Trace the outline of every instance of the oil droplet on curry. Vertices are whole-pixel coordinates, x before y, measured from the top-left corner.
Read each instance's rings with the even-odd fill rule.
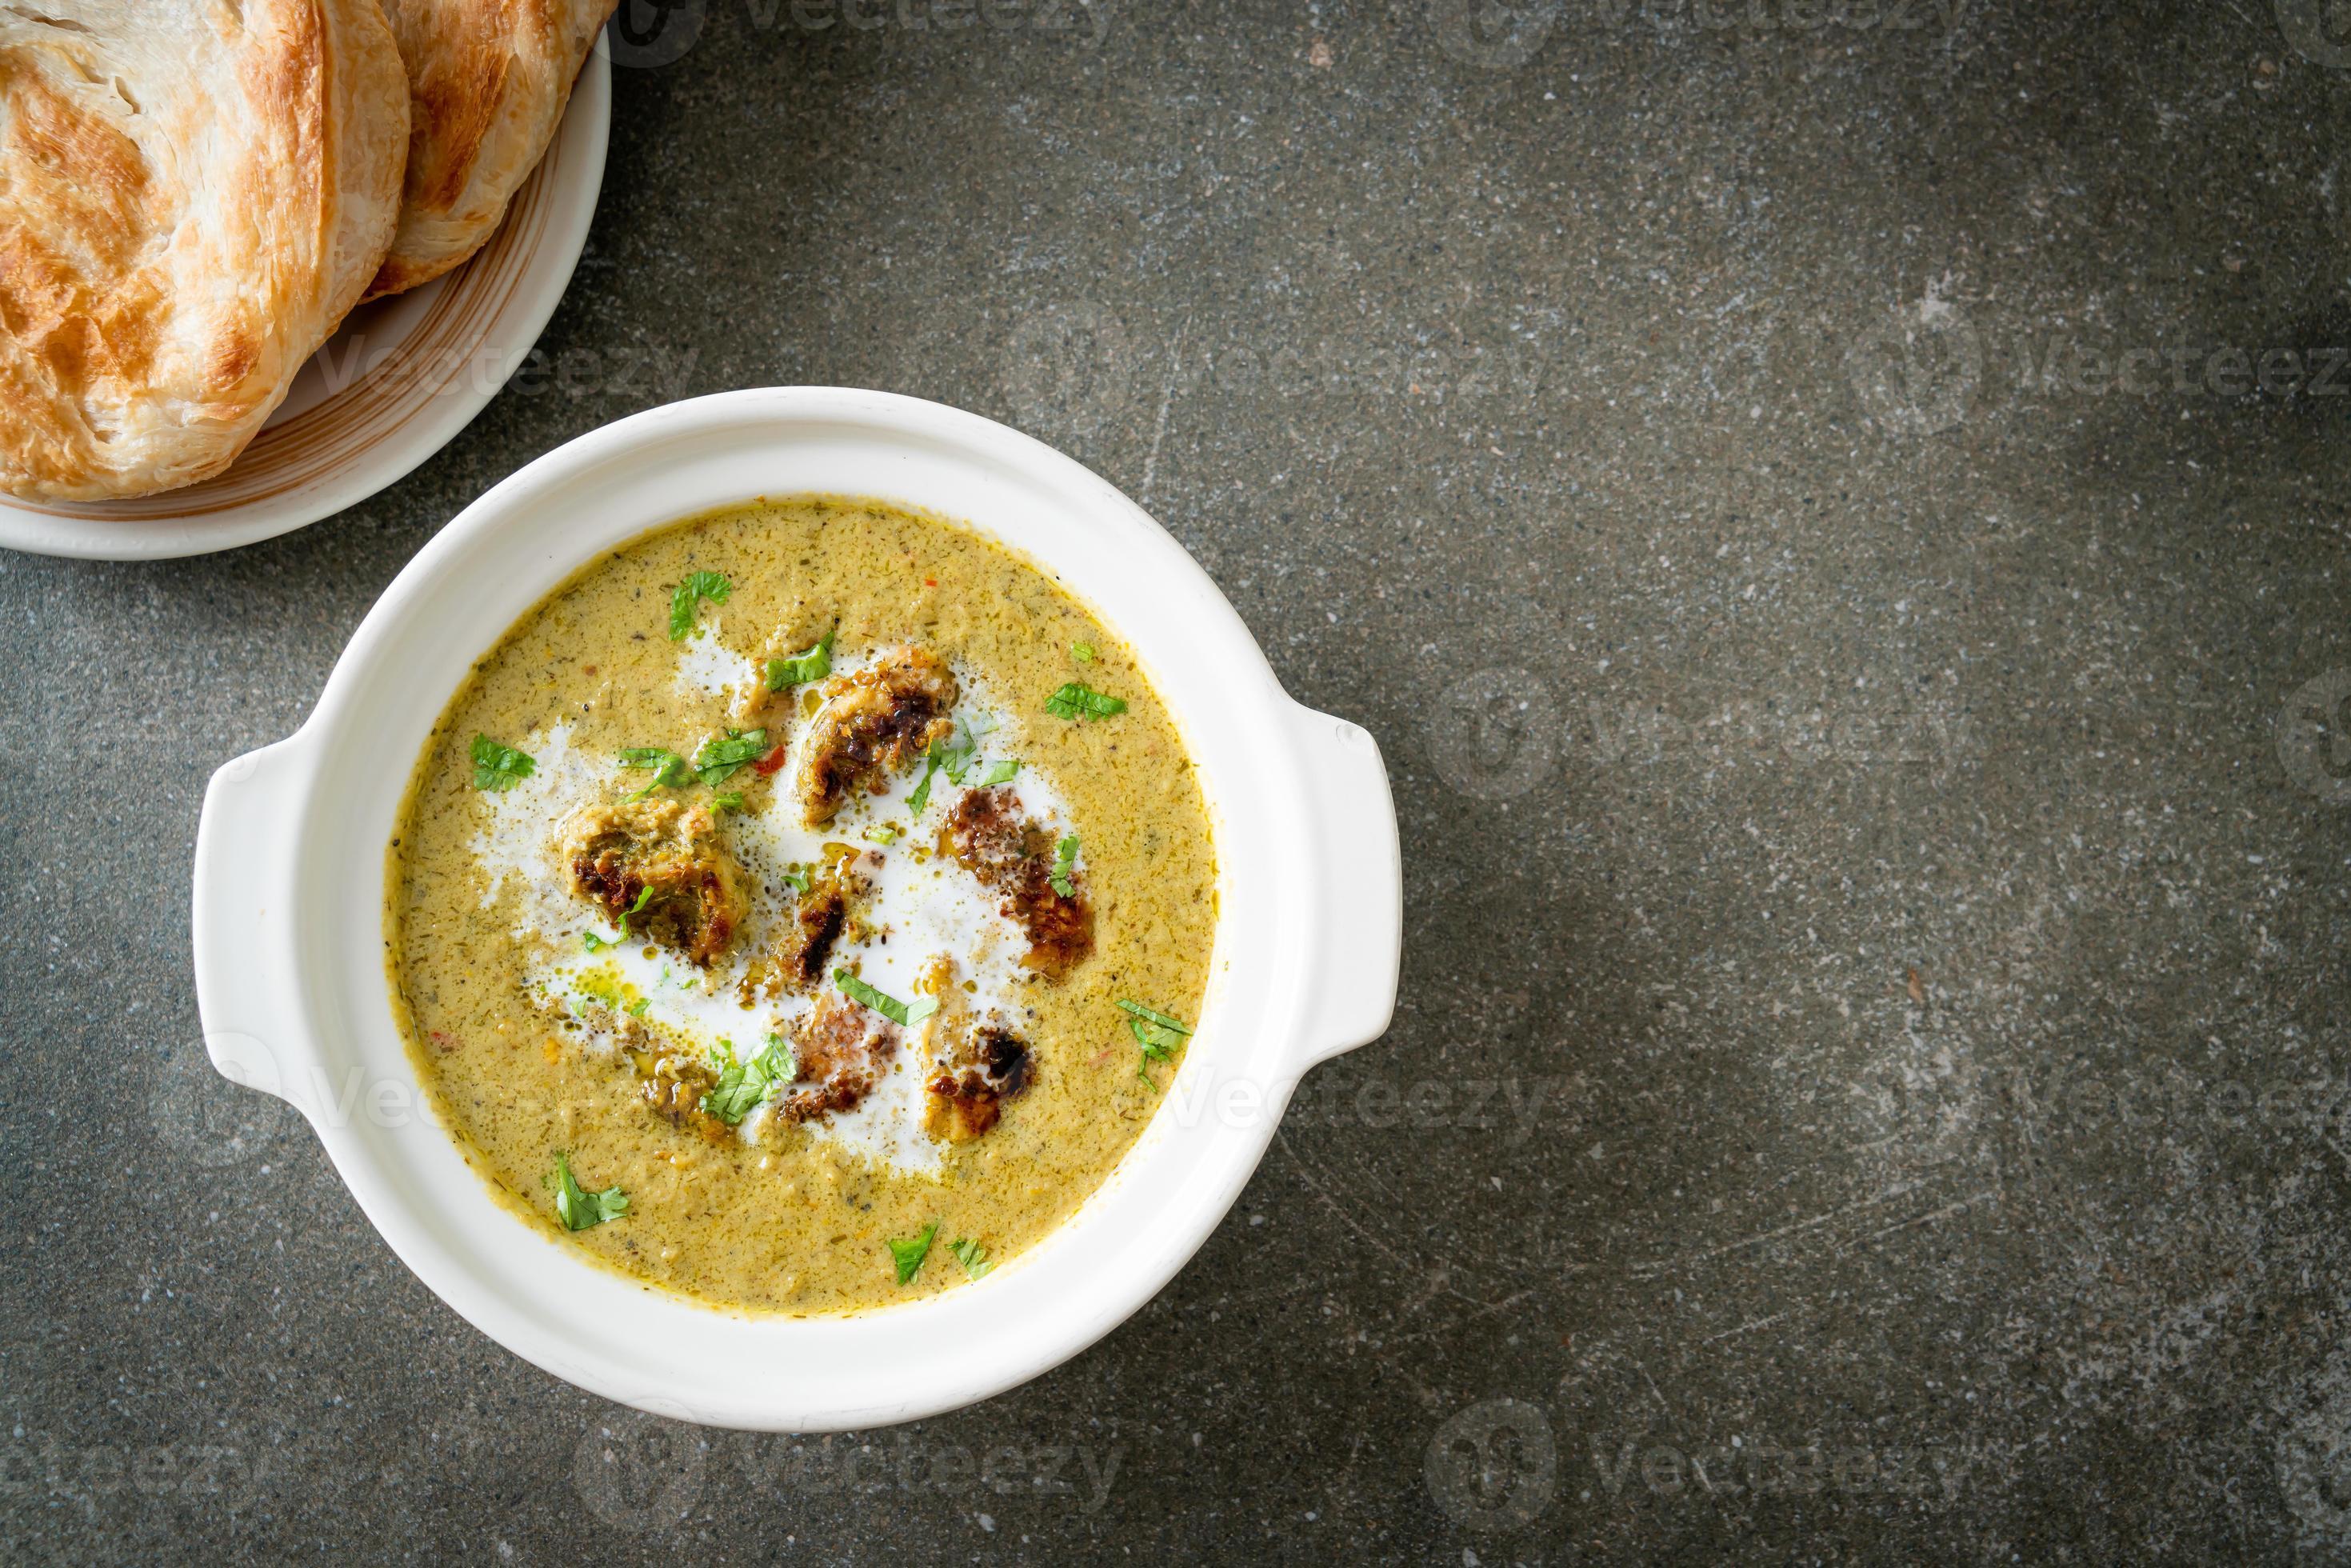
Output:
[[[518,622],[475,667],[420,754],[389,853],[387,936],[392,988],[419,1078],[468,1158],[508,1205],[630,1276],[714,1303],[799,1314],[852,1312],[962,1286],[1038,1242],[1104,1180],[1158,1106],[1200,1014],[1217,918],[1214,845],[1200,788],[1175,723],[1123,641],[1033,564],[949,521],[866,500],[810,496],[727,509],[657,530],[587,566]]]

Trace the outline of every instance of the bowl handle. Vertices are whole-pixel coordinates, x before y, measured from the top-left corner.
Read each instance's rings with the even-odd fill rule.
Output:
[[[217,1071],[233,1082],[277,1095],[317,1121],[310,1092],[319,1074],[302,1069],[316,1059],[301,1031],[292,911],[296,805],[311,771],[298,736],[230,760],[214,774],[205,792],[196,836],[192,903],[194,980],[206,1051]]]
[[[1398,829],[1385,769],[1375,740],[1361,726],[1298,706],[1290,716],[1307,784],[1308,830],[1312,836],[1313,913],[1307,943],[1311,979],[1307,1032],[1298,1071],[1370,1041],[1384,1034],[1393,1015],[1398,986],[1402,935],[1402,882]]]

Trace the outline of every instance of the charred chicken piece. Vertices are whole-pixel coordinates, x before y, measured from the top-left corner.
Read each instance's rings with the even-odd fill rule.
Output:
[[[626,915],[628,931],[679,951],[696,966],[706,967],[729,946],[747,910],[740,875],[706,807],[657,799],[590,807],[576,818],[564,847],[577,892],[596,904],[617,926]]]
[[[956,1143],[968,1142],[987,1133],[999,1120],[1003,1102],[1025,1091],[1032,1075],[1032,1060],[1026,1043],[997,1019],[976,1020],[962,993],[955,985],[955,962],[942,955],[930,963],[916,988],[940,1004],[923,1025],[924,1127],[932,1138]]]
[[[827,844],[824,866],[813,874],[809,890],[800,895],[785,921],[766,968],[765,980],[772,989],[804,994],[821,983],[831,950],[852,921],[851,904],[872,885],[862,862],[879,857],[844,844]]]
[[[960,693],[954,674],[939,657],[917,647],[903,647],[887,652],[868,670],[829,680],[808,737],[798,785],[807,823],[815,827],[830,821],[855,789],[882,792],[885,772],[908,767],[934,742],[944,744],[954,731],[950,713]]]
[[[701,1108],[704,1098],[716,1084],[716,1077],[706,1064],[690,1058],[673,1054],[632,1055],[631,1059],[640,1076],[640,1095],[656,1113],[674,1124],[695,1133],[710,1142],[726,1143],[734,1137],[733,1129]]]
[[[673,1124],[715,1143],[727,1143],[734,1135],[731,1128],[702,1109],[703,1097],[716,1085],[716,1074],[705,1061],[670,1050],[636,1019],[615,1014],[625,1056],[636,1072],[639,1095],[653,1110]]]
[[[902,1038],[897,1026],[836,992],[827,991],[819,997],[812,1013],[794,1032],[795,1080],[777,1103],[778,1113],[789,1121],[807,1122],[834,1112],[851,1110],[886,1076]]]
[[[1092,952],[1094,914],[1080,883],[1073,896],[1064,896],[1051,885],[1053,836],[1020,814],[1011,792],[1000,787],[967,791],[957,800],[940,832],[940,849],[974,874],[988,890],[1003,894],[1002,913],[1019,923],[1030,944],[1023,964],[1058,979]]]
[[[1023,1092],[1031,1079],[1032,1062],[1028,1045],[1009,1030],[995,1022],[982,1022],[956,1031],[935,1054],[933,1070],[925,1083],[925,1128],[933,1137],[958,1143],[973,1140],[991,1130],[1000,1117],[1003,1102]]]

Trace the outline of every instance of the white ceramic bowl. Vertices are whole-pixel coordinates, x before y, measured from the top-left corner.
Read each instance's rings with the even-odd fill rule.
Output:
[[[225,1076],[282,1096],[306,1114],[360,1206],[396,1253],[455,1311],[515,1353],[581,1386],[649,1411],[715,1425],[778,1431],[842,1430],[917,1418],[975,1401],[1040,1374],[1085,1347],[1149,1300],[1207,1238],[1256,1167],[1299,1075],[1316,1061],[1377,1037],[1392,1016],[1401,942],[1401,878],[1395,823],[1382,759],[1366,731],[1291,702],[1234,611],[1182,549],[1134,504],[1081,465],[1006,426],[935,403],[872,392],[796,387],[733,392],[658,408],[585,435],[538,459],[479,498],[423,549],[375,604],[332,673],[313,716],[293,737],[228,762],[210,781],[198,830],[193,887],[194,971],[208,1051]],[[1209,991],[1188,1053],[1149,1127],[1104,1186],[1055,1233],[974,1285],[855,1317],[790,1319],[716,1310],[631,1282],[504,1209],[427,1113],[391,1012],[381,930],[385,850],[413,759],[470,664],[555,584],[593,556],[663,523],[727,502],[805,491],[873,495],[963,518],[1046,566],[1130,640],[1189,739],[1217,834],[1220,915]]]

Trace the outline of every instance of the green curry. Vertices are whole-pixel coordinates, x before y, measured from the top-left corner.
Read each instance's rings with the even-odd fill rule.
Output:
[[[1124,642],[1035,565],[951,522],[869,500],[800,496],[725,510],[654,531],[587,565],[512,627],[452,698],[418,758],[388,857],[387,960],[412,1059],[442,1121],[490,1186],[517,1210],[632,1277],[714,1303],[799,1314],[859,1311],[960,1286],[1038,1242],[1103,1181],[1156,1109],[1200,1013],[1217,919],[1215,852],[1201,789],[1176,725]]]

